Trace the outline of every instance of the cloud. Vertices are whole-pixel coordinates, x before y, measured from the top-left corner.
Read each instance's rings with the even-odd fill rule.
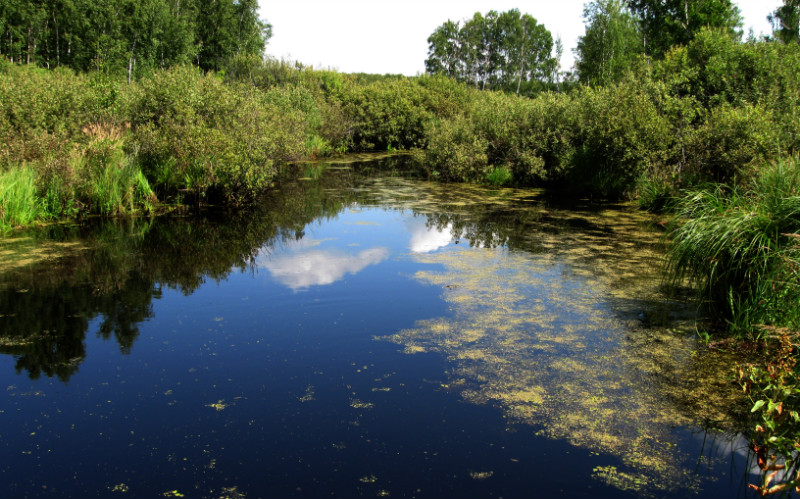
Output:
[[[273,278],[282,284],[294,290],[302,289],[317,285],[325,285],[333,283],[341,279],[347,273],[356,274],[368,266],[376,264],[387,258],[389,254],[388,248],[377,247],[362,251],[355,255],[327,250],[306,251],[299,253],[278,257],[265,262],[263,266],[268,269]]]
[[[446,246],[450,244],[453,238],[452,234],[452,224],[448,224],[444,230],[440,230],[427,227],[424,219],[419,218],[406,219],[405,225],[408,231],[411,235],[411,239],[409,243],[409,249],[415,253],[429,253]]]

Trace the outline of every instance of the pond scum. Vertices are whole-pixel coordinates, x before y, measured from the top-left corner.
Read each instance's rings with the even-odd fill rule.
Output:
[[[620,489],[646,494],[669,490],[693,490],[696,477],[682,465],[689,456],[680,455],[673,428],[680,425],[706,429],[729,428],[735,423],[726,410],[737,405],[741,397],[727,366],[732,365],[723,352],[700,348],[690,335],[696,316],[691,306],[663,295],[658,270],[660,233],[652,229],[653,221],[647,214],[616,210],[571,212],[572,225],[591,228],[556,234],[543,223],[524,232],[522,245],[540,249],[536,254],[471,240],[472,248],[462,246],[412,257],[443,270],[420,271],[414,276],[419,282],[441,287],[444,299],[450,304],[454,316],[419,320],[414,327],[382,338],[398,344],[409,354],[429,351],[443,354],[455,365],[442,389],[457,390],[466,401],[478,404],[492,404],[502,408],[512,430],[518,425],[531,425],[548,438],[564,439],[581,448],[618,457],[624,466],[595,468],[594,477]],[[495,192],[494,203],[510,209],[531,192],[506,190]],[[407,207],[424,214],[433,200],[408,192]],[[474,193],[459,197],[449,190],[450,207],[469,207]],[[507,242],[507,237],[497,234],[484,237],[496,243]],[[460,229],[451,229],[456,240],[464,236]],[[437,198],[438,186],[425,190]],[[487,193],[480,193],[484,207]]]

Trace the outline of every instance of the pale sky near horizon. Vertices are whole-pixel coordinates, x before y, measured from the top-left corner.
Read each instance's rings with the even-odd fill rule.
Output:
[[[318,68],[334,69],[342,72],[387,73],[399,73],[412,76],[423,72],[428,49],[427,38],[439,26],[448,20],[462,21],[477,12],[486,13],[490,10],[501,12],[515,8],[534,17],[550,31],[554,38],[560,36],[564,45],[562,70],[572,69],[577,38],[584,34],[583,7],[586,0],[309,0],[259,0],[261,17],[273,25],[273,35],[267,46],[267,54],[275,58],[295,61]],[[771,28],[766,18],[783,0],[737,0],[743,17],[745,36],[751,28],[756,35],[771,34]]]

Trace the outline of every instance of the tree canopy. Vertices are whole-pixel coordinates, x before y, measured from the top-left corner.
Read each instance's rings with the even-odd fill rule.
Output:
[[[137,73],[180,63],[193,62],[204,69],[219,69],[223,61],[237,54],[262,54],[272,28],[257,16],[258,0],[4,0],[0,6],[0,56],[13,62],[39,65],[50,68],[65,66],[78,70],[126,71],[129,78]]]
[[[531,91],[553,81],[558,62],[552,55],[554,44],[551,33],[531,16],[513,9],[502,13],[491,11],[484,16],[477,11],[472,18],[461,23],[449,20],[437,28],[428,38],[429,48],[426,70],[429,74],[443,74],[483,89],[501,89],[518,93]]]
[[[778,40],[784,43],[800,43],[800,0],[784,0],[784,4],[776,9],[768,18],[773,28],[773,37]]]
[[[586,32],[578,41],[576,51],[576,63],[579,80],[584,83],[604,85],[617,81],[630,65],[635,58],[642,54],[644,49],[642,35],[636,19],[627,8],[622,0],[593,0],[584,7],[584,17],[586,24]]]
[[[649,55],[657,57],[663,56],[672,46],[688,44],[702,27],[722,28],[734,33],[740,33],[742,21],[738,7],[730,0],[627,0],[628,8],[639,17],[644,38],[645,51]]]

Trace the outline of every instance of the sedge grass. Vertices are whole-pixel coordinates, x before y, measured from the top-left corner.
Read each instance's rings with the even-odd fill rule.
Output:
[[[35,183],[36,177],[33,169],[26,167],[15,167],[0,173],[0,231],[4,232],[15,226],[26,225],[32,222],[40,215],[40,204],[37,197]]]
[[[798,299],[800,295],[800,278],[798,271],[800,247],[800,161],[795,157],[765,166],[751,182],[732,187],[717,185],[685,192],[676,204],[678,222],[671,228],[668,268],[672,277],[678,280],[688,277],[696,282],[701,294],[715,318],[727,321],[735,334],[756,330],[753,326],[764,324],[793,327],[798,325]]]

